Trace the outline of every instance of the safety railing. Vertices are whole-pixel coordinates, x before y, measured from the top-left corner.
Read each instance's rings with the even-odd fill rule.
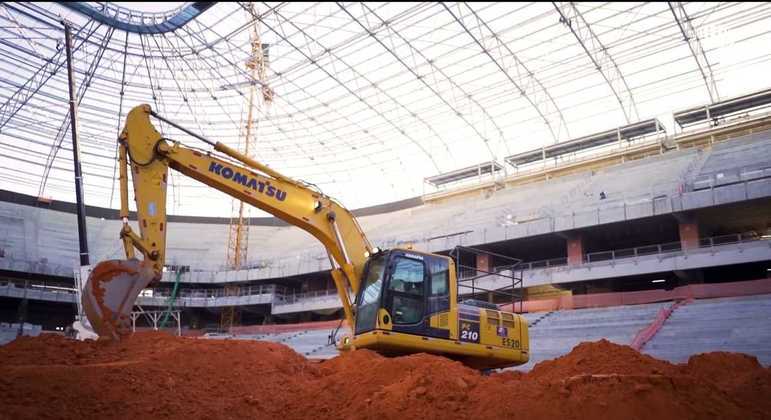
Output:
[[[281,288],[275,285],[251,285],[227,290],[223,289],[182,289],[178,291],[177,298],[200,298],[211,299],[227,297],[259,296],[276,294]],[[10,288],[22,290],[27,288],[31,291],[40,291],[61,294],[74,295],[78,292],[73,285],[64,283],[35,281],[7,280],[0,280],[0,290]],[[172,289],[168,288],[153,289],[149,288],[140,292],[139,297],[156,298],[161,298],[165,299],[171,296]]]
[[[520,267],[525,270],[529,270],[541,268],[547,268],[551,267],[567,265],[567,257],[559,257],[557,258],[547,259],[529,262],[522,263]]]
[[[709,248],[717,246],[747,242],[759,240],[763,240],[763,238],[755,234],[732,234],[728,235],[724,235],[699,239],[699,244],[700,248]]]
[[[254,261],[249,261],[241,265],[240,270],[234,270],[230,265],[224,264],[192,267],[190,271],[195,272],[221,272],[245,270],[267,270],[279,277],[283,275],[289,276],[299,274],[298,269],[299,266],[320,266],[319,271],[324,267],[329,268],[328,257],[324,251],[323,247],[318,247],[318,250],[304,251],[288,257],[266,258]]]
[[[583,262],[590,263],[619,260],[654,255],[660,255],[683,251],[681,242],[667,242],[661,244],[657,244],[588,253],[584,255]],[[283,290],[285,291],[276,291],[274,305],[286,305],[295,303],[299,301],[322,297],[328,297],[337,296],[337,290],[330,289],[299,293]],[[723,235],[699,239],[699,249],[709,248],[726,245],[758,241],[764,239],[756,235],[737,233],[739,234]],[[517,265],[517,269],[531,270],[555,267],[563,267],[569,265],[566,256],[527,262]],[[458,275],[459,279],[465,279],[473,277],[477,271],[473,267],[459,270]],[[495,266],[493,271],[497,273],[511,269],[510,265]]]
[[[336,290],[324,289],[326,290],[322,290],[296,293],[292,292],[276,293],[276,298],[274,302],[275,305],[283,305],[292,304],[302,300],[324,297],[339,296]]]
[[[771,167],[744,166],[738,168],[724,169],[719,172],[699,176],[692,180],[687,180],[685,184],[688,191],[695,191],[708,189],[712,189],[727,185],[743,183],[749,181],[771,178]]]
[[[14,298],[61,302],[75,302],[76,298],[76,289],[71,285],[54,283],[54,284],[37,281],[28,281],[26,282],[17,280],[13,281],[9,280],[0,280],[0,296],[5,296]]]
[[[73,269],[73,265],[66,265],[57,263],[49,262],[47,258],[33,259],[25,258],[16,254],[21,250],[13,251],[15,250],[4,249],[0,256],[0,268],[7,270],[62,276],[71,276]]]
[[[296,292],[277,285],[261,285],[257,286],[242,286],[233,294],[227,296],[246,296],[273,293],[275,305],[285,305],[316,298],[337,296],[337,290],[331,289],[303,292]],[[583,259],[585,263],[590,263],[616,260],[676,252],[682,251],[681,242],[670,242],[666,243],[589,253],[585,254]],[[700,249],[732,244],[763,240],[756,235],[748,234],[731,234],[704,238],[700,239]],[[555,258],[526,262],[517,265],[517,269],[529,270],[567,266],[568,262],[566,257]],[[181,289],[179,297],[204,297],[213,298],[225,296],[223,289]],[[461,280],[473,277],[478,273],[472,267],[460,271],[459,275]],[[492,271],[498,273],[511,269],[510,265],[495,266]],[[163,288],[160,292],[156,290],[152,296],[168,296]]]
[[[332,289],[304,292],[299,293],[278,285],[262,284],[258,285],[248,285],[226,290],[222,288],[208,289],[181,288],[178,292],[177,298],[202,298],[213,299],[227,297],[273,295],[273,304],[280,305],[292,304],[302,300],[324,297],[337,296],[337,291]],[[689,251],[683,249],[681,242],[669,242],[667,243],[588,253],[584,255],[583,263],[591,263],[620,260],[639,257]],[[72,295],[77,294],[73,284],[35,280],[1,279],[0,290],[6,289],[22,290],[26,288],[52,293]],[[739,233],[702,238],[700,239],[698,249],[708,249],[728,245],[770,240],[769,238],[747,233]],[[548,259],[521,263],[516,267],[522,271],[567,266],[568,262],[566,257]],[[139,296],[154,298],[167,298],[171,296],[172,288],[144,289]],[[477,270],[467,269],[459,273],[461,281],[474,275]],[[493,272],[498,273],[510,269],[510,264],[493,267]]]
[[[657,244],[628,248],[588,253],[583,256],[584,263],[590,263],[640,257],[645,256],[670,253],[683,251],[682,242],[669,242],[667,243]],[[755,234],[741,233],[702,238],[699,241],[699,249],[764,240],[765,239]],[[569,265],[566,257],[556,258],[523,263],[519,266],[525,270],[529,270],[563,266]],[[495,267],[496,271],[507,270],[506,266]]]
[[[0,288],[11,287],[22,289],[26,288],[43,290],[51,292],[72,294],[76,294],[76,290],[72,284],[57,282],[47,282],[36,280],[27,280],[29,281],[19,280],[4,279],[0,281]]]
[[[180,289],[177,294],[177,298],[209,298],[211,299],[225,297],[258,296],[261,295],[271,295],[275,293],[276,285],[252,285],[250,286],[242,286],[237,288],[229,289]],[[141,292],[139,297],[167,298],[171,296],[172,289],[167,288],[161,289],[146,289]]]
[[[629,258],[680,251],[682,250],[682,246],[680,242],[670,242],[668,243],[642,246],[638,247],[588,253],[584,257],[584,261],[588,263],[613,260],[624,258]]]

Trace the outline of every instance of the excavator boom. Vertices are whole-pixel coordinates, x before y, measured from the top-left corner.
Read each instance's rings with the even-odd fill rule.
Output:
[[[221,143],[203,138],[152,112],[148,104],[131,109],[119,141],[121,215],[123,222],[121,233],[127,259],[103,261],[95,266],[88,279],[82,295],[83,306],[90,322],[100,337],[118,339],[130,333],[130,313],[140,290],[161,279],[165,258],[167,225],[166,210],[166,192],[169,167],[240,200],[263,210],[311,234],[325,246],[330,260],[331,272],[352,335],[341,340],[340,350],[366,348],[388,355],[428,352],[454,358],[472,367],[486,369],[525,363],[529,358],[528,322],[521,316],[501,311],[491,302],[459,301],[457,270],[454,261],[446,256],[419,252],[412,249],[377,250],[370,245],[353,215],[335,201],[307,184],[291,179]],[[188,147],[163,137],[152,125],[150,117],[157,118],[209,144],[218,154]],[[129,225],[128,190],[128,170],[132,175],[139,235]]]
[[[87,317],[100,336],[117,339],[129,333],[129,314],[137,297],[143,288],[161,279],[165,258],[167,222],[166,217],[166,192],[169,167],[269,213],[308,232],[319,240],[327,249],[332,267],[332,273],[349,325],[354,325],[349,295],[358,293],[359,280],[366,260],[373,250],[352,214],[331,198],[298,181],[293,180],[221,143],[204,140],[225,156],[218,156],[165,139],[150,122],[152,115],[179,128],[184,129],[154,113],[148,105],[141,105],[131,110],[119,139],[119,152],[122,230],[121,235],[127,260],[107,260],[94,267],[84,289],[82,300]],[[128,221],[128,174],[131,169],[140,235],[135,234]],[[136,259],[135,249],[142,254],[143,260]]]

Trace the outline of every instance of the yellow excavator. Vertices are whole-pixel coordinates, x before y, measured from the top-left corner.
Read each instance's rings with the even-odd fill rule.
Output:
[[[449,257],[406,249],[379,250],[371,245],[351,212],[309,184],[291,179],[219,142],[213,142],[155,113],[148,104],[131,109],[119,139],[120,188],[122,228],[120,234],[127,260],[103,260],[92,269],[82,294],[82,303],[88,319],[100,338],[118,340],[130,334],[130,313],[141,290],[161,279],[164,265],[167,227],[166,196],[169,167],[216,189],[265,211],[311,234],[325,246],[332,267],[331,272],[352,335],[344,338],[343,349],[370,349],[386,355],[398,355],[423,352],[441,355],[458,360],[476,369],[488,369],[523,364],[529,360],[528,323],[522,316],[498,310],[496,306],[458,303],[458,285],[454,261]],[[162,136],[151,123],[151,116],[211,145],[219,154],[185,146]],[[132,174],[139,236],[129,225],[128,171]],[[141,260],[136,258],[136,249],[143,255]]]

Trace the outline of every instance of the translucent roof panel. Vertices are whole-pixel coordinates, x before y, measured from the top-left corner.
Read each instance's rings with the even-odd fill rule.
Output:
[[[406,198],[432,191],[423,179],[486,162],[502,162],[508,156],[656,117],[673,131],[672,112],[767,88],[771,66],[771,4],[739,2],[693,3],[403,3],[299,3],[293,2],[217,3],[173,31],[136,34],[88,17],[61,3],[5,3],[0,8],[0,189],[74,202],[71,142],[68,126],[68,101],[62,18],[72,23],[86,202],[91,205],[117,208],[116,139],[129,109],[146,102],[163,116],[205,136],[239,148],[243,146],[249,91],[266,85],[274,93],[271,104],[258,99],[254,109],[254,157],[286,175],[313,183],[348,207],[357,208]],[[223,216],[232,212],[229,197],[182,175],[173,174],[169,186],[169,211],[177,214]],[[159,4],[87,2],[83,4],[125,20],[150,24],[170,19],[190,3]],[[266,76],[255,81],[249,68],[252,31],[258,34],[266,64]],[[156,123],[165,136],[199,148],[205,145],[172,127]]]

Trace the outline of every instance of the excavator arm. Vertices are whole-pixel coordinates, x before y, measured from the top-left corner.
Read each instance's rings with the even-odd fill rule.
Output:
[[[175,124],[154,113],[148,105],[140,105],[130,111],[119,139],[119,156],[122,230],[121,235],[127,260],[110,260],[101,262],[94,267],[84,289],[82,297],[85,312],[96,332],[102,337],[117,339],[130,333],[129,314],[141,290],[161,279],[165,258],[167,222],[166,211],[166,193],[169,167],[207,185],[263,210],[311,234],[326,247],[332,268],[331,273],[342,303],[346,319],[350,326],[354,326],[349,291],[356,295],[364,265],[373,250],[353,215],[334,200],[304,183],[293,180],[219,142],[212,142]],[[225,156],[216,156],[210,152],[190,148],[162,136],[151,123],[151,115],[204,141]],[[129,223],[128,192],[128,173],[130,169],[132,176],[139,234],[134,231]],[[193,241],[204,238],[189,238]],[[143,257],[139,260],[136,251]]]

